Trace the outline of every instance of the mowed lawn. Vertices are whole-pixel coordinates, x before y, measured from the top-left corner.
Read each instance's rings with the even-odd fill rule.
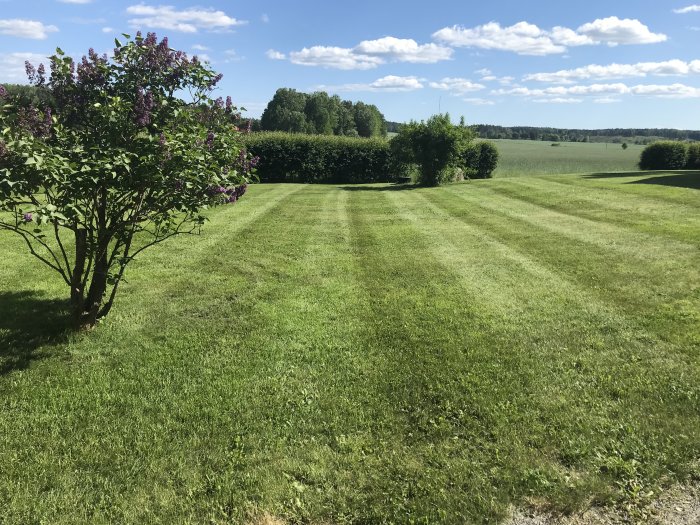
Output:
[[[63,334],[65,286],[30,257],[16,238],[0,234],[0,517],[1,523],[245,523],[264,514],[292,523],[499,523],[514,506],[568,512],[598,504],[615,505],[637,517],[662,488],[699,476],[700,445],[700,173],[525,177],[416,189],[386,185],[345,186],[259,185],[236,205],[213,210],[202,236],[173,239],[133,263],[112,315],[90,333]]]

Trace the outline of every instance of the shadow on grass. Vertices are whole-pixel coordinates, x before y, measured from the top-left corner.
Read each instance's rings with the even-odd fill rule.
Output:
[[[400,184],[395,184],[379,186],[369,185],[339,186],[346,191],[355,191],[359,192],[366,191],[378,192],[393,191],[401,191],[418,189],[424,187],[415,184],[404,183]]]
[[[50,347],[65,341],[69,331],[68,301],[52,299],[47,299],[32,291],[20,291],[16,292],[0,292],[0,375],[4,375],[16,370],[23,370],[33,361],[48,356],[46,351],[37,351],[42,347]]]
[[[630,172],[602,173],[596,173],[583,176],[587,179],[600,179],[638,176],[643,176],[644,178],[635,181],[631,181],[627,184],[646,184],[661,185],[694,189],[700,189],[700,171],[634,171]]]

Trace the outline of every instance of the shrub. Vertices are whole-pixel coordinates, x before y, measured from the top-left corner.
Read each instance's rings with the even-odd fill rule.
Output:
[[[688,156],[688,148],[684,143],[671,141],[659,141],[648,145],[642,152],[639,164],[641,170],[649,170],[682,169],[686,167]]]
[[[36,68],[27,61],[26,70],[39,102],[51,99],[53,106],[38,107],[31,105],[14,110],[15,100],[0,86],[0,227],[21,236],[32,254],[60,274],[70,291],[74,327],[89,328],[109,313],[127,265],[142,251],[180,233],[197,232],[205,220],[201,212],[210,206],[234,202],[243,194],[252,163],[241,149],[239,135],[231,130],[239,118],[230,100],[211,99],[211,92],[221,77],[205,64],[169,48],[167,38],[158,43],[155,34],[139,35],[123,44],[117,41],[112,60],[91,50],[77,65],[59,49],[50,59],[50,78],[43,64]],[[189,91],[198,104],[189,103],[174,94]]]
[[[463,155],[474,135],[470,129],[464,126],[457,126],[452,124],[448,114],[431,116],[426,122],[411,122],[401,127],[397,136],[392,139],[391,144],[392,159],[395,166],[409,166],[413,164],[419,165],[420,173],[419,182],[424,185],[434,186],[450,180],[454,175],[454,168],[461,167]]]
[[[475,151],[467,156],[466,170],[470,177],[483,179],[492,177],[498,163],[499,153],[495,145],[490,142],[478,142],[471,145],[469,149]]]
[[[250,154],[260,158],[257,168],[257,177],[262,182],[327,183],[360,183],[387,182],[394,179],[390,173],[389,158],[389,143],[381,139],[369,139],[333,136],[318,136],[286,133],[282,132],[251,133],[245,137],[244,144]]]
[[[700,143],[696,142],[688,145],[688,151],[686,167],[688,169],[700,170]]]

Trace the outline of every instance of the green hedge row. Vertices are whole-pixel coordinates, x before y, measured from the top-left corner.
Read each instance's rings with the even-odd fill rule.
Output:
[[[641,170],[694,169],[700,169],[700,143],[687,143],[671,141],[659,141],[648,145],[642,152],[640,159],[639,166]]]
[[[281,132],[263,132],[246,135],[244,141],[248,152],[260,158],[257,168],[257,176],[261,182],[328,183],[357,183],[388,182],[395,179],[390,174],[390,160],[389,145],[386,140],[298,134],[292,134]]]

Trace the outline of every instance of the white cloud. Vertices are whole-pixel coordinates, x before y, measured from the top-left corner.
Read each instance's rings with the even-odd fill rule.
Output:
[[[389,36],[378,39],[364,41],[352,48],[346,48],[331,46],[316,46],[289,53],[289,57],[292,63],[304,65],[350,70],[357,69],[361,70],[370,69],[389,62],[428,63],[433,63],[451,59],[453,49],[432,43],[426,44],[419,44],[413,39],[401,39]]]
[[[493,74],[491,70],[487,68],[483,68],[483,69],[476,70],[475,73],[482,76],[489,76]]]
[[[59,2],[73,4],[87,4],[92,2],[92,0],[58,0]]]
[[[111,27],[104,27],[100,30],[104,33],[113,33],[114,31],[115,30]]]
[[[449,91],[455,94],[464,94],[470,92],[478,91],[484,89],[484,85],[472,82],[470,80],[462,78],[455,78],[447,77],[437,82],[430,82],[430,87],[437,89]]]
[[[464,98],[463,101],[475,105],[495,105],[495,102],[492,100],[481,98]]]
[[[635,19],[620,19],[616,17],[608,17],[585,24],[576,29],[557,26],[548,31],[528,22],[522,21],[510,26],[503,27],[497,22],[492,22],[472,28],[467,28],[456,25],[438,30],[432,35],[435,40],[457,47],[472,47],[493,50],[508,51],[523,55],[533,55],[540,56],[565,53],[568,47],[606,43],[611,46],[622,44],[646,44],[666,41],[668,36],[651,32],[647,26]]]
[[[268,58],[272,60],[283,60],[287,59],[285,54],[275,50],[271,49],[270,49],[265,53],[267,57]]]
[[[359,55],[354,53],[352,49],[336,47],[322,46],[314,46],[310,48],[304,48],[300,51],[292,52],[289,55],[290,61],[295,64],[309,66],[319,66],[323,67],[347,70],[363,70],[375,68],[379,65],[384,63],[383,59],[379,57],[366,55]]]
[[[685,14],[693,12],[700,12],[700,5],[696,4],[692,5],[690,5],[686,7],[677,9],[674,9],[673,12],[679,14]]]
[[[126,13],[136,17],[129,20],[130,25],[138,28],[142,27],[159,28],[191,33],[195,33],[201,29],[211,31],[225,31],[248,22],[238,20],[227,15],[222,11],[209,8],[191,8],[179,10],[172,6],[151,6],[144,4],[138,4],[127,8]]]
[[[600,98],[597,98],[593,100],[594,103],[601,104],[609,104],[621,102],[622,100],[618,98],[610,97],[604,97]]]
[[[493,50],[510,51],[525,55],[544,55],[562,53],[566,51],[565,46],[555,44],[548,34],[535,25],[523,21],[508,27],[502,27],[498,22],[491,22],[474,28],[465,28],[457,25],[441,29],[432,35],[434,39],[458,47],[474,47]]]
[[[598,19],[593,22],[585,24],[579,27],[577,31],[580,34],[585,36],[598,43],[606,43],[610,46],[614,46],[620,44],[647,44],[663,42],[667,40],[667,36],[663,34],[657,34],[650,31],[648,27],[636,19],[620,19],[615,16],[602,19]]]
[[[700,88],[677,83],[668,85],[644,85],[628,86],[622,83],[614,83],[612,84],[601,84],[566,86],[560,86],[541,89],[533,89],[525,87],[512,88],[508,90],[502,89],[493,91],[492,94],[543,98],[554,97],[581,96],[594,95],[598,96],[617,95],[631,95],[654,96],[668,98],[700,98]]]
[[[357,83],[355,84],[347,84],[336,86],[317,86],[317,89],[335,92],[375,91],[394,92],[402,92],[418,90],[424,87],[421,79],[414,76],[401,77],[401,76],[388,75],[368,84]]]
[[[687,62],[675,59],[661,62],[642,62],[634,64],[622,64],[598,65],[594,64],[572,69],[559,71],[551,73],[539,73],[529,74],[524,77],[524,81],[535,81],[555,83],[572,83],[576,81],[591,79],[606,79],[653,76],[686,76],[692,74],[700,74],[700,59]]]
[[[454,51],[451,48],[445,47],[432,43],[420,45],[413,39],[401,39],[389,36],[374,40],[363,41],[352,50],[359,55],[377,56],[392,61],[415,63],[433,63],[444,60],[450,59]]]
[[[269,23],[270,19],[268,15],[266,14],[262,14],[261,17],[261,21],[264,23]]]
[[[199,51],[208,51],[210,48],[206,46],[199,44],[194,44],[196,45],[192,45],[192,49]]]
[[[28,52],[13,52],[11,53],[0,53],[0,82],[15,83],[27,83],[27,78],[25,68],[25,60],[36,66],[41,63],[48,65],[47,55]]]
[[[568,98],[556,97],[554,98],[534,99],[533,102],[538,103],[564,104],[573,104],[582,103],[583,101],[582,99],[574,98]]]
[[[32,39],[46,39],[49,33],[58,31],[57,27],[53,25],[46,25],[39,21],[19,19],[0,19],[0,34]]]

